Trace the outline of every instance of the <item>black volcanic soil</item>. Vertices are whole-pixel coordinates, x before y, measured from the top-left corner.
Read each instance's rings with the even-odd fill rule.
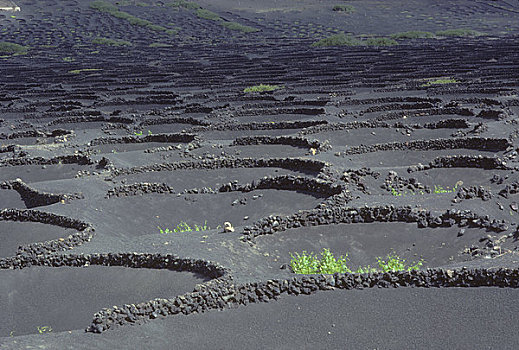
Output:
[[[121,12],[117,17],[91,8],[91,1],[19,0],[20,12],[0,12],[0,41],[26,46],[26,54],[0,53],[0,311],[0,349],[244,349],[342,348],[363,349],[429,348],[514,349],[519,340],[515,327],[519,281],[518,177],[519,7],[518,1],[347,1],[354,11],[334,11],[334,1],[198,1],[194,3],[149,0],[110,2]],[[350,267],[376,266],[378,258],[393,252],[409,262],[424,261],[419,271],[362,274],[296,275],[290,267],[291,253],[320,252],[326,247],[337,256],[348,254]],[[340,32],[365,40],[413,30],[439,33],[434,39],[399,39],[396,46],[312,47],[313,42]],[[437,32],[452,29],[470,29],[482,34],[450,37]],[[260,84],[280,85],[276,91],[247,93],[243,89]],[[130,43],[119,47],[92,43],[97,36]],[[188,232],[172,232],[182,222],[207,228]],[[229,29],[229,21],[258,29],[250,33]],[[148,21],[138,25],[121,17],[130,15]],[[206,9],[215,12],[221,19],[207,19]],[[225,221],[232,224],[234,231],[224,232]]]

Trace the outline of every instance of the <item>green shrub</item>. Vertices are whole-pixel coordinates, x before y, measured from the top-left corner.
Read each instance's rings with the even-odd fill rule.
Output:
[[[445,30],[436,32],[436,35],[440,36],[451,37],[455,37],[476,36],[480,36],[485,34],[483,33],[468,29],[452,29],[448,30]]]
[[[72,70],[68,71],[68,73],[73,74],[80,74],[81,72],[98,71],[102,70],[103,69],[88,68],[86,69],[82,69]]]
[[[27,54],[27,52],[28,48],[24,46],[14,43],[6,42],[0,42],[0,54],[5,54],[22,55]]]
[[[218,21],[222,20],[222,18],[217,14],[209,10],[199,8],[198,10],[197,8],[196,15],[200,18],[201,18],[209,20]]]
[[[163,229],[161,227],[157,226],[161,234],[175,233],[180,232],[192,232],[193,228],[189,226],[186,222],[182,221],[172,231],[169,228]],[[205,231],[210,229],[211,228],[207,226],[207,222],[206,220],[203,226],[194,225],[194,231]],[[219,225],[216,227],[218,228],[221,226]]]
[[[394,254],[388,254],[387,257],[387,261],[383,260],[379,257],[377,260],[379,267],[382,272],[389,272],[418,270],[423,264],[423,259],[417,262],[410,266],[406,266],[405,260],[401,258]]]
[[[256,32],[260,30],[259,29],[252,27],[244,25],[234,22],[229,22],[223,21],[225,22],[221,22],[221,25],[229,29],[234,30],[240,31],[246,33]]]
[[[342,34],[336,34],[320,40],[312,44],[311,46],[315,47],[338,46],[359,46],[363,44],[362,41],[355,38],[350,35],[346,35],[341,33]]]
[[[406,261],[395,254],[387,254],[387,261],[377,257],[379,269],[370,267],[372,266],[360,267],[353,272],[347,265],[348,261],[348,254],[335,258],[328,248],[323,248],[320,260],[315,253],[302,252],[302,254],[296,253],[294,255],[290,253],[291,258],[290,265],[294,273],[301,274],[322,274],[345,273],[362,273],[385,272],[407,271],[418,270],[423,264],[423,260],[416,262],[409,266],[406,265]]]
[[[107,13],[117,18],[127,20],[130,24],[145,27],[151,30],[167,32],[170,31],[166,28],[155,24],[147,20],[136,17],[128,13],[123,11],[119,11],[117,7],[109,3],[102,1],[97,0],[90,4],[90,7],[99,11]]]
[[[122,40],[116,40],[108,38],[99,37],[92,40],[92,43],[98,45],[106,45],[119,47],[122,46],[130,46],[134,45],[130,42]]]
[[[110,13],[111,12],[116,11],[119,9],[117,7],[109,3],[103,1],[97,0],[90,4],[90,7],[97,10],[102,12],[106,12]]]
[[[259,92],[272,91],[283,88],[283,86],[275,85],[261,84],[259,85],[258,85],[246,88],[244,90],[245,93],[254,92]]]
[[[399,45],[396,41],[392,39],[381,37],[383,38],[369,38],[365,40],[361,40],[357,39],[352,36],[341,33],[342,34],[336,34],[320,40],[310,45],[314,47],[337,46],[361,46],[365,45],[374,46],[388,46]]]
[[[174,45],[162,43],[153,43],[148,45],[150,46],[148,47],[171,47]]]
[[[365,44],[369,46],[391,46],[398,45],[398,44],[395,40],[387,38],[381,37],[379,38],[369,38],[364,41]]]
[[[428,38],[434,38],[435,34],[431,32],[423,31],[408,31],[406,32],[402,32],[391,34],[390,37],[394,39],[409,39]]]
[[[188,9],[199,9],[200,7],[201,6],[195,3],[196,2],[191,2],[183,0],[179,0],[171,3],[167,3],[166,6],[171,7],[177,8],[182,7]]]
[[[431,80],[419,86],[423,87],[427,87],[433,85],[438,85],[455,83],[459,83],[460,82],[454,79],[438,79],[436,80]]]

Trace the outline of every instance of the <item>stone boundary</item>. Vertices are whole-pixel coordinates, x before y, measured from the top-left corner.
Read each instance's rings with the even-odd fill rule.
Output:
[[[78,232],[68,236],[67,238],[61,238],[53,240],[28,244],[19,247],[15,257],[0,258],[0,269],[6,269],[21,268],[31,266],[35,258],[60,251],[71,249],[84,243],[91,240],[93,236],[94,229],[88,224],[79,220],[73,219],[63,216],[34,210],[26,209],[22,210],[18,209],[5,209],[0,211],[0,221],[35,222],[58,226],[77,230]]]
[[[368,146],[363,145],[359,146],[349,147],[345,151],[336,153],[337,156],[343,156],[368,153],[380,151],[401,150],[432,150],[457,149],[461,148],[479,150],[503,151],[513,146],[508,139],[483,138],[460,138],[458,139],[446,139],[424,140],[419,140],[368,145]]]
[[[348,208],[342,207],[326,208],[322,207],[310,210],[301,210],[297,213],[287,216],[270,216],[259,220],[250,226],[244,226],[242,241],[248,241],[253,244],[255,237],[270,234],[304,226],[324,225],[346,223],[396,222],[417,223],[418,228],[433,227],[450,227],[456,224],[460,227],[478,227],[497,232],[507,231],[508,227],[506,221],[491,220],[488,215],[480,216],[468,210],[460,210],[450,209],[438,216],[424,209],[412,209],[411,206],[399,207],[391,205],[371,207],[367,206],[359,208]]]
[[[38,157],[32,158],[13,158],[0,161],[0,167],[5,166],[37,165],[67,164],[90,165],[94,164],[92,160],[88,157],[84,155],[69,155],[59,156],[51,158]]]
[[[290,175],[275,176],[266,176],[258,180],[254,180],[252,183],[242,184],[235,182],[231,182],[221,185],[218,189],[202,188],[184,189],[183,192],[178,192],[178,194],[184,193],[187,194],[216,194],[224,192],[233,192],[235,191],[248,192],[259,189],[300,190],[320,194],[327,197],[339,194],[344,190],[342,186],[331,182],[319,179]],[[169,194],[177,194],[172,187],[164,183],[137,183],[133,184],[119,186],[109,190],[104,198],[128,196],[133,196],[150,193]]]
[[[468,269],[464,268],[452,270],[439,268],[416,271],[382,272],[359,274],[343,273],[312,275],[299,275],[290,279],[278,279],[244,284],[235,286],[230,279],[214,280],[204,285],[198,285],[194,292],[184,294],[171,299],[164,299],[158,298],[141,304],[126,304],[122,306],[104,309],[95,314],[91,324],[85,332],[101,333],[111,328],[122,325],[140,323],[147,320],[170,315],[200,313],[212,310],[222,310],[252,303],[265,302],[278,299],[283,295],[313,294],[319,291],[342,289],[349,290],[354,289],[379,288],[418,287],[424,288],[437,287],[475,287],[488,286],[514,288],[519,287],[519,270],[502,268],[498,269]]]
[[[194,161],[183,161],[179,162],[155,164],[144,166],[122,169],[115,169],[112,173],[113,176],[127,175],[139,173],[162,171],[186,170],[191,169],[208,169],[231,168],[246,168],[269,167],[277,167],[292,170],[303,170],[320,172],[328,163],[322,161],[305,159],[293,158],[240,158],[234,159],[222,159]]]
[[[301,137],[287,136],[246,136],[237,138],[233,141],[232,146],[258,145],[263,144],[275,144],[290,145],[295,147],[312,148],[318,151],[325,151],[331,149],[331,146],[328,141],[322,142],[316,139],[311,141]]]
[[[140,137],[138,136],[127,136],[116,138],[98,138],[91,141],[90,144],[92,146],[110,144],[124,144],[137,143],[160,142],[169,142],[173,143],[175,142],[188,143],[193,141],[197,138],[195,134],[153,134]]]
[[[49,193],[37,190],[32,188],[25,183],[20,179],[16,179],[0,183],[0,188],[5,189],[14,190],[18,192],[28,208],[32,208],[40,206],[44,206],[53,204],[57,203],[61,201],[67,201],[84,198],[82,194],[77,193],[71,194],[57,194]]]

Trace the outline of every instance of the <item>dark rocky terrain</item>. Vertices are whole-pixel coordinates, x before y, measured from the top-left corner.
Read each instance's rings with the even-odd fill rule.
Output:
[[[151,349],[436,348],[513,349],[519,339],[515,331],[519,277],[518,261],[519,174],[518,148],[519,80],[519,1],[305,1],[121,1],[108,3],[84,1],[18,0],[21,12],[0,11],[0,127],[0,349],[90,349],[94,348]],[[377,258],[392,252],[409,261],[424,260],[419,271],[295,275],[290,266],[291,254],[325,249],[348,256],[351,267],[376,265]],[[371,45],[319,47],[311,44],[342,32]],[[170,233],[181,221],[209,229]],[[401,38],[395,32],[430,31],[430,38]],[[243,90],[261,84],[278,85],[273,91],[247,92]],[[225,221],[233,224],[234,232],[224,232]]]

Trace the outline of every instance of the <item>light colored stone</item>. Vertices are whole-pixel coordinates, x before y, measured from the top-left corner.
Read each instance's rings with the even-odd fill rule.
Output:
[[[234,232],[234,229],[230,222],[224,222],[224,232]]]

